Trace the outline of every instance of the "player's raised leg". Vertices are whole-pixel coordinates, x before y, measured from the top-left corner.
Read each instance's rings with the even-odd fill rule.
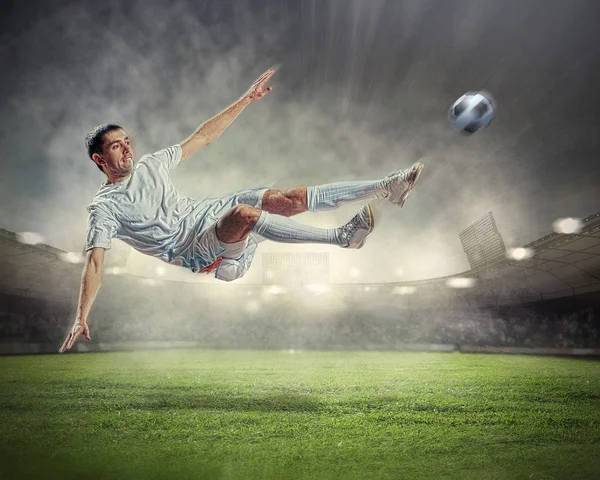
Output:
[[[307,188],[307,207],[309,211],[324,211],[337,208],[347,203],[377,198],[385,198],[398,205],[403,206],[410,191],[416,182],[423,168],[423,164],[415,163],[411,167],[391,173],[383,179],[374,181],[359,181],[339,182],[317,186]]]
[[[294,188],[284,192],[276,189],[268,189],[263,196],[261,208],[267,212],[282,215],[287,217],[308,211],[315,212],[331,210],[346,204],[361,201],[380,198],[386,198],[391,202],[402,207],[424,168],[422,163],[417,162],[407,169],[399,170],[388,175],[383,179],[371,181],[355,181],[339,182],[317,186]]]
[[[216,226],[217,238],[224,243],[234,243],[242,241],[252,232],[269,240],[284,243],[317,243],[332,244],[347,248],[361,248],[374,227],[374,219],[373,212],[370,206],[363,206],[351,220],[341,227],[329,229],[318,228],[298,223],[282,215],[274,214],[247,205],[239,204],[227,212],[218,222]]]

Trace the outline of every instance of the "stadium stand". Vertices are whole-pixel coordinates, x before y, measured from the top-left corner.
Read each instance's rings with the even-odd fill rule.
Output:
[[[141,278],[130,274],[107,275],[93,310],[91,324],[95,343],[187,341],[202,347],[280,348],[343,348],[396,349],[414,345],[466,345],[474,347],[547,348],[577,349],[600,348],[600,213],[583,220],[583,229],[577,234],[551,234],[524,246],[532,252],[532,257],[519,261],[502,256],[456,275],[416,281],[375,284],[330,284],[312,289],[297,285],[258,284],[254,285],[202,284]],[[81,268],[80,259],[45,244],[22,244],[17,233],[0,230],[0,352],[27,351],[6,347],[11,344],[51,345],[51,350],[61,341],[72,320],[77,301]],[[475,280],[469,288],[450,288],[451,281],[466,278]],[[319,258],[314,265],[328,264],[328,258]]]

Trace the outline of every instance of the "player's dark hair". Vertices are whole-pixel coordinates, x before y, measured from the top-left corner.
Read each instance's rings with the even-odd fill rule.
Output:
[[[108,132],[120,129],[122,129],[122,127],[116,124],[105,124],[93,128],[87,133],[85,141],[85,145],[87,149],[88,155],[91,160],[94,153],[98,153],[99,154],[103,152],[104,136]],[[100,165],[96,164],[99,169],[103,171],[102,167]]]

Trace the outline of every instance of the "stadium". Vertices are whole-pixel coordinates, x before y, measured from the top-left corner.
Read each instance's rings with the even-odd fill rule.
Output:
[[[600,2],[550,0],[286,0],[210,1],[35,0],[3,3],[0,18],[0,162],[0,479],[386,479],[600,479],[600,152],[597,89],[600,82]],[[207,225],[222,221],[226,211],[208,210],[197,218],[172,206],[214,205],[243,191],[255,210],[268,211],[266,189],[275,198],[297,201],[279,211],[272,205],[260,228],[244,223],[259,239],[250,269],[219,278],[216,271],[197,273],[216,259],[198,252],[180,264],[168,233],[198,246]],[[86,318],[91,339],[80,338],[59,354],[79,315],[92,255],[102,255],[101,287]],[[106,186],[121,188],[125,196],[109,210],[115,214],[139,207],[144,215],[94,226],[92,205]],[[146,171],[145,181],[131,186],[145,160],[167,150],[170,157]],[[159,223],[159,212],[175,212],[185,229]],[[135,239],[122,232],[141,225],[149,228]],[[92,246],[87,241],[105,227],[107,236]],[[107,123],[122,126],[90,140]],[[140,254],[147,239],[156,247]]]
[[[594,451],[598,433],[598,367],[594,357],[600,355],[600,213],[585,218],[578,233],[551,233],[521,248],[518,255],[507,253],[491,212],[460,233],[472,269],[456,275],[410,282],[330,284],[328,252],[263,253],[261,283],[236,285],[173,281],[127,274],[128,247],[117,242],[109,254],[103,292],[94,308],[93,341],[74,345],[75,352],[104,352],[82,364],[78,355],[66,359],[51,355],[16,357],[3,360],[5,434],[21,449],[11,455],[22,460],[35,456],[27,469],[7,458],[8,471],[42,475],[42,470],[94,472],[100,479],[116,471],[119,477],[152,477],[155,471],[162,475],[222,477],[231,465],[253,477],[398,476],[464,475],[466,469],[490,479],[499,451],[515,458],[502,470],[518,478],[536,462],[549,475],[578,472],[591,478],[598,467],[594,460],[582,466],[583,457]],[[27,236],[1,230],[2,306],[0,325],[2,355],[55,353],[73,316],[80,268],[77,255],[44,245],[23,243]],[[56,440],[77,415],[94,417],[74,436],[85,443],[86,461],[70,460],[67,449],[73,440]],[[130,455],[147,456],[147,448],[157,453],[157,462],[130,463]],[[521,451],[524,445],[553,456],[550,463]],[[122,442],[134,442],[127,455],[113,451]],[[447,450],[462,452],[456,464],[448,465]],[[393,460],[399,449],[418,460]],[[170,455],[184,460],[176,466],[169,462]],[[481,457],[479,441],[490,457]],[[577,451],[564,449],[564,444],[577,445]],[[100,442],[81,438],[93,434]],[[294,462],[295,455],[311,461]],[[511,355],[500,360],[492,354]]]
[[[97,325],[94,343],[78,343],[75,348],[80,351],[184,347],[197,348],[348,349],[385,350],[476,351],[590,356],[600,354],[598,314],[600,283],[600,213],[584,218],[579,233],[552,233],[508,253],[491,212],[460,233],[472,269],[450,276],[416,281],[380,283],[330,283],[328,252],[299,253],[295,252],[263,253],[261,284],[199,284],[193,281],[170,281],[127,273],[127,258],[132,250],[120,241],[108,254],[104,296],[98,300],[95,315]],[[2,294],[5,298],[1,353],[53,353],[64,335],[64,319],[72,317],[81,270],[77,255],[41,244],[27,245],[23,235],[1,230]],[[204,312],[193,312],[195,303],[203,305]]]

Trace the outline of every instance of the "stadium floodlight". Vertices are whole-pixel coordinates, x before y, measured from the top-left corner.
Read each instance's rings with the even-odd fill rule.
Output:
[[[274,285],[267,289],[267,293],[271,295],[278,295],[284,293],[284,290],[280,286]]]
[[[350,272],[350,275],[353,277],[358,277],[360,273],[360,271],[358,269],[354,268],[352,268]]]
[[[392,293],[394,294],[403,295],[410,295],[415,293],[418,287],[414,286],[398,286],[393,289]]]
[[[562,218],[557,220],[553,223],[553,227],[555,232],[565,234],[574,234],[578,233],[582,230],[583,226],[579,219],[571,218]]]
[[[396,268],[396,275],[400,277],[404,275],[405,272],[404,271],[402,268],[398,268],[397,270]]]
[[[44,238],[41,234],[33,232],[22,232],[17,234],[19,242],[23,244],[35,245],[44,242]]]
[[[519,261],[527,259],[532,257],[534,253],[533,249],[518,247],[520,248],[512,248],[508,250],[507,255],[508,258]]]
[[[474,286],[475,284],[475,279],[471,278],[467,278],[453,277],[454,278],[449,278],[446,282],[446,286],[453,288],[470,288]]]
[[[77,254],[73,252],[65,252],[60,254],[60,256],[61,260],[67,263],[77,264],[79,263],[83,263],[84,260],[82,256]]]

